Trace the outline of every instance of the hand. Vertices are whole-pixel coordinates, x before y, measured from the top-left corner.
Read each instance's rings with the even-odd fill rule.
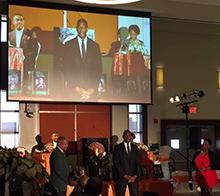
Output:
[[[128,175],[124,175],[124,177],[128,182],[131,178],[132,177]]]
[[[209,170],[211,168],[209,167],[204,168],[206,167],[202,168],[201,168],[198,170],[202,172],[203,171]]]
[[[137,177],[138,176],[132,176],[128,182],[128,183],[132,183],[135,182],[135,181]]]

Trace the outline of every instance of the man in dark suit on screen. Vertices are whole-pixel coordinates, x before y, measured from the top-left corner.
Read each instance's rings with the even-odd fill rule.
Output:
[[[51,174],[49,180],[50,184],[55,188],[59,196],[65,196],[68,182],[69,168],[65,155],[65,151],[67,150],[68,145],[68,141],[62,136],[60,136],[57,141],[57,146],[53,151],[50,157],[50,164]]]
[[[80,99],[89,99],[97,95],[98,86],[102,72],[102,68],[101,55],[100,48],[98,44],[89,38],[87,36],[88,24],[85,19],[82,18],[77,21],[76,29],[78,34],[77,37],[70,41],[66,43],[63,61],[64,61],[64,70],[65,84],[66,88],[71,91],[69,93],[78,95]]]
[[[28,78],[28,72],[30,71],[34,71],[36,62],[36,58],[38,54],[39,45],[38,44],[36,33],[31,31],[24,26],[24,16],[21,14],[14,14],[12,22],[14,26],[14,30],[10,32],[9,33],[9,47],[16,48],[21,48],[23,51],[24,60],[23,75],[23,89],[27,94]]]
[[[131,133],[128,129],[123,132],[123,137],[124,141],[116,146],[115,146],[113,154],[113,160],[115,172],[116,188],[117,196],[123,196],[125,195],[126,187],[128,184],[130,195],[133,196],[138,196],[138,185],[139,165],[139,151],[138,147],[131,142],[132,138],[131,137]]]

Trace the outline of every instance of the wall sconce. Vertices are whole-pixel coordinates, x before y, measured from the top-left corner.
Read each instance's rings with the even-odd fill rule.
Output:
[[[218,89],[220,92],[220,69],[217,70],[218,78],[217,76],[218,85]]]
[[[164,87],[164,67],[162,66],[157,66],[156,69],[156,88],[159,89],[163,89]]]

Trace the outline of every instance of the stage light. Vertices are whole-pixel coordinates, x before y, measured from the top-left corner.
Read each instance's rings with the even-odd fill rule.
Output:
[[[169,102],[173,104],[174,102],[176,105],[176,107],[180,107],[181,110],[179,110],[183,113],[189,113],[190,111],[190,104],[198,102],[198,100],[204,96],[205,95],[204,91],[200,90],[198,90],[192,89],[194,90],[187,91],[181,94],[174,96],[173,96],[169,98]],[[196,113],[194,112],[196,111],[192,112],[192,113]]]
[[[76,1],[84,3],[95,4],[111,5],[118,4],[124,4],[136,2],[140,1],[142,0],[74,0]]]
[[[198,95],[198,97],[202,98],[204,96],[204,92],[203,91],[199,91],[197,95]]]
[[[180,98],[177,94],[177,96],[175,96],[175,102],[178,102],[176,103],[180,102]]]
[[[170,103],[174,103],[174,97],[170,97],[169,100]]]

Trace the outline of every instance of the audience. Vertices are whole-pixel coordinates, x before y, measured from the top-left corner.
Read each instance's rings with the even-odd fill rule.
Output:
[[[69,195],[72,196],[79,196],[84,195],[85,189],[85,185],[86,187],[87,182],[89,179],[90,178],[86,175],[83,175],[82,177],[81,175],[77,181],[76,187],[75,185],[73,192]]]
[[[85,192],[86,194],[84,195],[89,196],[99,196],[102,192],[102,185],[103,187],[102,181],[101,179],[96,177],[91,177],[93,178],[89,178],[86,185],[85,186]]]
[[[143,196],[159,196],[159,194],[154,192],[146,191],[147,192],[143,192],[142,195]]]

